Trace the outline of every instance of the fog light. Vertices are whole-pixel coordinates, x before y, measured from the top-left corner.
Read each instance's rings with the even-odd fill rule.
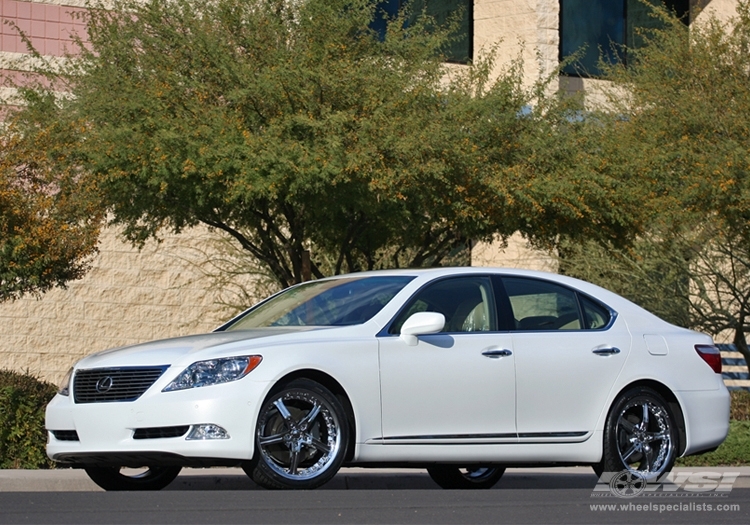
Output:
[[[230,437],[227,431],[223,428],[214,424],[202,424],[193,426],[185,440],[204,440],[227,439]]]

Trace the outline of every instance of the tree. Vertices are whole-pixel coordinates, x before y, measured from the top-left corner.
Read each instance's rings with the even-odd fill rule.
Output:
[[[575,100],[545,95],[551,77],[526,90],[522,85],[522,63],[509,64],[497,80],[490,80],[494,57],[490,52],[468,66],[450,66],[441,57],[461,16],[443,28],[423,14],[406,12],[388,22],[384,39],[369,26],[380,13],[370,0],[309,0],[302,2],[259,0],[125,0],[109,10],[94,9],[87,12],[88,37],[65,69],[39,71],[71,93],[45,116],[50,121],[81,123],[74,150],[81,170],[128,239],[139,244],[167,229],[177,231],[201,223],[229,234],[285,287],[305,277],[306,254],[311,252],[310,273],[316,277],[348,271],[386,267],[439,265],[453,260],[473,241],[521,231],[540,244],[551,243],[564,231],[607,238],[630,236],[638,208],[621,201],[616,179],[583,169],[568,178],[553,160],[544,158],[544,146],[555,145],[558,160],[576,160],[576,143],[589,135],[569,115],[577,110]],[[558,145],[554,136],[561,127],[569,130]]]
[[[56,286],[64,286],[69,281],[80,278],[88,268],[91,256],[95,253],[102,214],[95,201],[89,198],[91,192],[84,189],[75,164],[71,164],[65,144],[70,142],[67,137],[74,136],[75,130],[54,125],[47,127],[36,127],[19,116],[6,122],[0,137],[0,241],[0,302],[17,298],[25,294],[40,294]],[[37,107],[49,104],[49,100],[39,100]],[[50,143],[55,143],[60,147],[50,148]]]
[[[737,17],[725,24],[712,17],[689,27],[662,8],[653,11],[662,27],[643,32],[644,48],[628,49],[629,65],[603,65],[613,88],[608,90],[607,110],[592,128],[598,134],[602,145],[600,160],[603,169],[610,170],[614,154],[618,160],[618,170],[639,174],[649,199],[643,203],[652,210],[642,233],[630,250],[604,250],[588,245],[573,246],[562,254],[561,267],[565,272],[606,285],[677,324],[718,334],[726,330],[734,331],[733,341],[750,364],[746,335],[750,327],[748,323],[750,232],[750,44],[750,1],[740,0]]]

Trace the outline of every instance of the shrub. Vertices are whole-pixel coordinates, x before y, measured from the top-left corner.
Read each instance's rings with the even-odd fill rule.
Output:
[[[0,370],[0,468],[51,468],[53,464],[46,455],[45,448],[47,436],[44,423],[45,407],[55,394],[57,389],[55,385],[40,380],[30,375],[7,370]]]
[[[750,392],[743,390],[736,390],[731,392],[731,406],[730,419],[740,421],[750,421]]]

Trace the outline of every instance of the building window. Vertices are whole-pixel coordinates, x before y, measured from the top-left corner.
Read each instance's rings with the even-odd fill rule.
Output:
[[[638,33],[639,29],[657,28],[661,23],[650,15],[650,8],[640,0],[560,0],[560,58],[564,59],[584,48],[583,54],[576,63],[567,65],[562,72],[576,76],[597,76],[601,74],[598,64],[600,53],[604,60],[611,63],[622,62],[627,63],[627,58],[623,49],[628,47],[637,48],[643,43]],[[687,23],[687,14],[689,10],[689,0],[649,0],[652,4],[665,6],[674,11]]]
[[[462,20],[457,34],[445,53],[449,61],[454,62],[465,63],[471,60],[473,51],[473,0],[383,0],[378,3],[378,7],[384,18],[377,17],[370,26],[381,35],[385,34],[386,18],[395,16],[403,5],[410,3],[414,11],[418,13],[425,9],[428,15],[433,16],[438,24],[444,23],[453,13],[462,10]]]

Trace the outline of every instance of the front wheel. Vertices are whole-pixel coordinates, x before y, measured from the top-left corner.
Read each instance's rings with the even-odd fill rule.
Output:
[[[660,394],[650,388],[636,387],[624,393],[615,403],[608,417],[604,433],[603,454],[602,462],[594,466],[596,473],[629,471],[638,475],[647,482],[657,481],[661,475],[671,470],[674,464],[678,447],[676,420],[668,404]]]
[[[106,491],[137,491],[160,490],[164,488],[174,480],[180,472],[182,467],[176,466],[153,466],[142,469],[125,469],[118,467],[85,467],[85,471],[91,480]]]
[[[455,466],[445,465],[438,465],[427,468],[430,477],[442,488],[447,489],[487,489],[491,488],[498,482],[505,472],[505,468],[499,467],[482,467],[460,468]]]
[[[255,441],[256,451],[253,463],[242,465],[245,472],[260,486],[271,489],[313,489],[325,484],[336,474],[343,462],[346,453],[349,427],[343,406],[331,392],[319,383],[306,379],[297,379],[273,391],[262,406],[257,423]]]

